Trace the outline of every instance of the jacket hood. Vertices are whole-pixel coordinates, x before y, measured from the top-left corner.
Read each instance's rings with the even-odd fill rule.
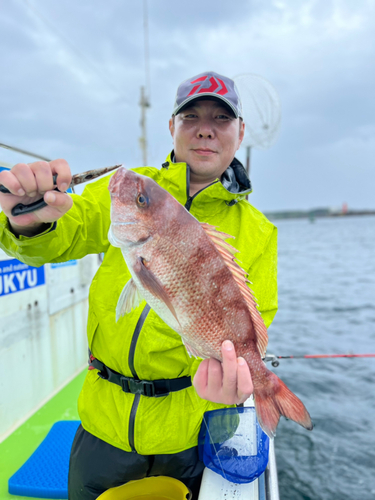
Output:
[[[245,169],[241,162],[235,158],[233,160],[221,177],[220,180],[223,185],[229,192],[234,193],[242,193],[249,194],[252,190],[251,182]]]
[[[244,167],[240,161],[235,158],[233,160],[221,177],[194,195],[193,198],[199,193],[203,193],[209,198],[216,199],[220,199],[228,203],[234,200],[239,201],[243,199],[252,192],[252,188],[250,180]],[[189,198],[190,172],[190,166],[184,162],[176,162],[173,149],[162,166],[164,171],[164,176],[179,190],[179,197],[175,191],[173,194],[181,203],[185,204],[186,199]]]

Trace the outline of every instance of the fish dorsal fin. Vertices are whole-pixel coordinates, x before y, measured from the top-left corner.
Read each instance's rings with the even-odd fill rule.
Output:
[[[256,335],[256,344],[261,357],[265,356],[268,340],[267,329],[257,308],[256,300],[247,283],[251,283],[247,278],[247,274],[235,260],[234,255],[239,251],[224,240],[234,237],[225,233],[217,231],[215,227],[205,223],[201,223],[202,228],[210,238],[225,261],[227,266],[231,272],[246,302],[251,315]]]

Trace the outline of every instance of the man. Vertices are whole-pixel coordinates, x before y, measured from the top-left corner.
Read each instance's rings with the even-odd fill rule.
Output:
[[[116,323],[115,311],[120,292],[130,276],[119,249],[111,246],[107,238],[110,220],[109,176],[87,186],[82,196],[64,194],[71,180],[69,165],[63,160],[18,164],[9,172],[0,172],[0,181],[13,193],[0,196],[3,213],[0,217],[0,245],[7,253],[33,265],[79,258],[87,254],[105,252],[104,260],[91,285],[89,301],[90,305],[87,330],[91,364],[79,400],[79,410],[82,426],[78,429],[72,449],[69,479],[69,500],[94,499],[107,489],[132,480],[154,475],[167,475],[182,480],[197,498],[203,467],[197,456],[197,437],[205,411],[244,402],[253,391],[249,368],[242,358],[237,359],[231,342],[225,341],[222,346],[223,364],[213,359],[203,361],[189,357],[179,335],[166,325],[145,302]],[[239,251],[238,258],[249,275],[265,324],[269,326],[277,310],[276,285],[276,229],[266,218],[244,199],[251,190],[250,182],[243,167],[234,157],[245,135],[240,99],[233,81],[210,71],[185,81],[179,86],[169,127],[174,143],[174,149],[160,169],[145,167],[134,169],[139,173],[149,176],[166,189],[199,220],[217,226],[219,230],[235,236],[231,242]],[[19,202],[29,204],[42,196],[49,206],[33,213],[15,217],[11,216],[11,208]],[[53,191],[52,175],[56,173],[59,192]],[[193,388],[189,378],[195,379]]]

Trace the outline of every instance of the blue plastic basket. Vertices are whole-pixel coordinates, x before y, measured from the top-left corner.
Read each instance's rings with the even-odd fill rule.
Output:
[[[229,481],[236,483],[249,483],[256,479],[265,471],[268,461],[269,439],[258,424],[254,407],[239,407],[210,411],[205,413],[200,432],[198,445],[200,460],[202,460],[206,467],[219,474]]]
[[[25,463],[8,481],[8,490],[10,494],[23,496],[56,499],[68,499],[68,474],[70,453],[75,434],[80,423],[79,421],[61,421],[54,424],[46,437],[36,450]]]

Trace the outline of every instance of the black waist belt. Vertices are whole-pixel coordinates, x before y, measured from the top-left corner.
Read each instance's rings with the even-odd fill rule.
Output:
[[[189,387],[192,385],[190,376],[172,379],[154,380],[140,380],[125,376],[109,368],[103,363],[92,355],[89,349],[89,369],[95,368],[95,369],[99,370],[98,375],[103,379],[120,386],[125,393],[138,394],[150,397],[161,397],[166,396],[171,392],[175,392]]]

